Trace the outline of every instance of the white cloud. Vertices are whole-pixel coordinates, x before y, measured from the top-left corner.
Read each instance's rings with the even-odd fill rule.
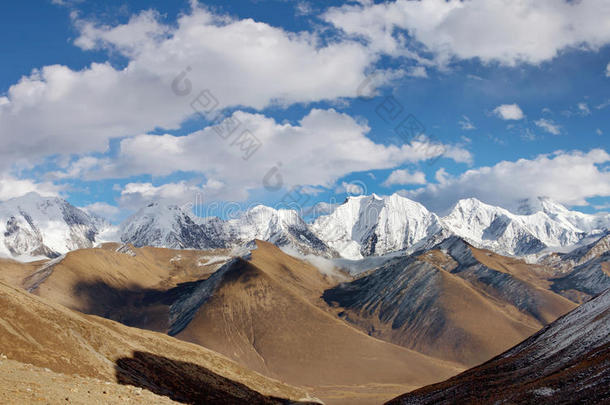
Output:
[[[606,73],[605,71],[606,77],[610,77],[610,63],[608,63],[608,65],[606,67]]]
[[[459,162],[471,162],[471,153],[459,146],[430,142],[424,136],[402,146],[377,144],[367,137],[369,127],[346,114],[331,110],[313,109],[295,125],[285,123],[281,124],[272,119],[259,114],[236,112],[219,126],[206,128],[185,136],[159,135],[143,135],[121,140],[117,158],[104,160],[84,177],[89,179],[126,177],[142,174],[164,176],[178,171],[202,173],[209,181],[215,181],[219,185],[213,192],[218,198],[241,199],[247,198],[247,191],[265,187],[272,191],[282,187],[303,186],[332,187],[337,180],[352,172],[394,168],[403,164],[428,160],[443,156]],[[246,160],[244,151],[239,144],[244,137],[260,143],[260,147]],[[223,130],[232,122],[240,122],[239,127],[226,140],[215,131]]]
[[[314,217],[331,213],[341,204],[336,202],[330,202],[320,201],[310,208],[311,216]]]
[[[205,9],[195,5],[191,13],[179,17],[176,27],[162,25],[155,13],[145,12],[132,18],[128,24],[111,27],[97,26],[89,22],[81,22],[81,36],[74,42],[86,49],[101,47],[114,49],[131,59],[129,69],[163,79],[163,83],[167,88],[177,74],[190,67],[190,71],[186,78],[191,82],[194,91],[209,88],[222,106],[244,105],[259,109],[274,103],[284,104],[324,100],[355,96],[359,85],[365,78],[365,71],[377,57],[361,44],[354,41],[337,40],[322,46],[315,33],[304,32],[294,33],[249,19],[238,20],[212,14]]]
[[[597,130],[596,128],[596,134],[600,136],[603,135],[603,131],[602,130],[598,128]]]
[[[110,220],[114,220],[118,218],[121,214],[121,210],[119,207],[102,202],[97,202],[80,208],[87,212],[101,217]]]
[[[578,112],[581,116],[587,116],[591,114],[590,108],[589,108],[588,104],[584,102],[581,102],[577,104]]]
[[[366,188],[365,184],[358,181],[356,182],[343,182],[334,189],[335,193],[340,194],[346,193],[350,195],[359,195],[368,194]]]
[[[605,203],[596,205],[593,205],[593,207],[594,209],[599,211],[602,210],[609,210],[610,208],[610,201],[609,203]]]
[[[73,70],[67,66],[53,65],[36,70],[10,87],[0,102],[0,132],[3,136],[3,147],[0,153],[0,164],[7,166],[22,157],[32,161],[41,156],[106,151],[109,139],[136,135],[159,128],[177,129],[186,118],[196,115],[191,103],[207,88],[218,107],[243,106],[259,109],[276,104],[304,103],[358,96],[358,88],[365,78],[365,73],[378,57],[360,42],[340,39],[324,43],[314,34],[306,32],[294,33],[249,19],[234,19],[216,15],[195,5],[193,10],[179,17],[175,25],[165,25],[154,12],[148,11],[135,16],[126,24],[114,26],[101,26],[87,21],[75,20],[80,35],[74,42],[84,50],[103,48],[126,57],[128,62],[121,70],[108,63],[94,63],[81,70]],[[382,84],[391,74],[380,71],[372,86]],[[185,71],[184,80],[176,78]]]
[[[46,174],[46,177],[50,179],[57,179],[76,178],[81,176],[95,168],[100,164],[100,159],[95,157],[89,156],[84,156],[79,158],[67,166],[65,170],[50,172]]]
[[[460,121],[458,122],[462,130],[472,130],[476,129],[475,125],[471,122],[470,118],[465,115],[464,115]]]
[[[441,168],[437,170],[435,174],[435,178],[437,181],[437,182],[442,184],[447,182],[450,178],[451,177],[445,168]]]
[[[560,126],[549,119],[541,118],[541,119],[534,121],[535,125],[549,133],[553,134],[554,135],[559,135],[561,132],[561,126]]]
[[[39,182],[29,179],[20,179],[9,175],[5,174],[0,176],[0,201],[4,201],[13,198],[20,197],[31,192],[36,192],[44,196],[54,197],[59,195],[63,188],[62,187],[49,182]]]
[[[166,183],[155,187],[152,183],[129,183],[122,189],[119,201],[120,206],[125,209],[138,209],[152,201],[162,201],[166,203],[181,205],[188,209],[192,208],[195,204],[205,201],[210,189],[215,185],[203,185],[191,184],[185,181],[173,183]]]
[[[497,107],[492,112],[499,117],[504,120],[520,120],[524,118],[524,114],[520,107],[516,104],[504,104]]]
[[[398,169],[400,170],[394,170],[389,176],[383,183],[384,187],[389,187],[393,185],[406,185],[415,184],[419,185],[426,184],[426,178],[424,173],[420,171],[416,171],[412,173],[407,170]]]
[[[607,17],[610,13],[610,3],[605,0],[571,1],[545,0],[479,0],[461,1],[432,0],[420,1],[398,0],[393,2],[357,4],[332,8],[323,15],[324,19],[349,34],[365,38],[373,48],[394,54],[406,53],[412,45],[399,30],[407,31],[410,37],[422,44],[426,50],[434,54],[437,63],[444,65],[453,58],[465,59],[478,58],[484,63],[497,62],[508,65],[514,65],[521,62],[536,64],[552,59],[562,50],[572,48],[596,50],[610,42],[610,26],[607,22]]]
[[[427,78],[428,76],[426,68],[423,66],[414,66],[406,71],[407,75],[411,77],[423,78]]]
[[[309,15],[313,14],[314,10],[313,6],[312,5],[309,1],[298,1],[295,6],[295,8],[296,14],[300,16]]]
[[[600,104],[595,107],[596,109],[600,110],[605,108],[609,106],[610,106],[610,99],[607,99],[607,100]]]
[[[585,205],[587,198],[599,196],[604,197],[610,196],[610,172],[600,166],[610,162],[610,154],[600,149],[595,149],[588,152],[575,151],[569,152],[559,151],[549,155],[540,155],[532,159],[520,159],[516,161],[503,161],[493,166],[469,170],[456,177],[446,178],[444,182],[429,184],[424,188],[407,192],[407,195],[421,202],[429,208],[442,214],[449,210],[458,199],[471,197],[475,197],[485,202],[510,208],[520,199],[541,196],[546,196],[568,205]]]

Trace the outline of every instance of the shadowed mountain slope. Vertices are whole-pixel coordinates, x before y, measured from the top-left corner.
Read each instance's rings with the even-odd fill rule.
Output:
[[[520,344],[486,363],[458,375],[444,382],[419,389],[388,402],[393,405],[474,403],[479,404],[519,403],[556,404],[591,403],[610,403],[610,289],[600,295],[557,320]]]

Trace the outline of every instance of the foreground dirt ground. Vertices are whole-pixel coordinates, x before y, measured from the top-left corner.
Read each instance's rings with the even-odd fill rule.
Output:
[[[97,379],[56,373],[48,369],[42,368],[8,359],[4,356],[0,356],[0,403],[13,405],[32,404],[80,404],[84,405],[99,404],[178,404],[167,397],[157,395],[141,388],[102,381]]]

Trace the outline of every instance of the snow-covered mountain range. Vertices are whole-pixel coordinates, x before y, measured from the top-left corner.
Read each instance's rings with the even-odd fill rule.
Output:
[[[547,252],[568,252],[601,237],[610,227],[610,214],[586,214],[570,210],[547,198],[541,198],[521,201],[514,212],[484,203],[473,198],[460,200],[446,217],[441,217],[429,211],[421,204],[396,194],[384,197],[373,195],[348,198],[332,212],[307,223],[293,210],[275,209],[260,205],[245,212],[235,219],[199,218],[177,206],[156,202],[148,204],[121,224],[115,237],[111,237],[109,222],[73,206],[60,198],[44,198],[32,193],[19,198],[0,203],[0,220],[3,233],[0,254],[13,257],[28,256],[54,256],[73,249],[92,246],[99,242],[112,239],[137,246],[153,246],[184,249],[229,248],[246,244],[255,239],[261,239],[301,253],[355,260],[400,251],[411,252],[433,246],[450,236],[457,235],[475,246],[489,249],[501,254],[514,256],[541,255]]]
[[[9,200],[0,204],[0,234],[2,238],[0,245],[0,255],[28,260],[47,257],[56,257],[71,250],[90,247],[107,237],[112,238],[109,234],[112,229],[110,223],[103,219],[73,206],[61,198],[46,198],[34,193],[30,193],[22,197]]]
[[[486,204],[474,198],[460,200],[449,214],[442,218],[427,210],[423,205],[396,194],[384,198],[374,195],[368,196],[350,197],[330,214],[317,218],[311,226],[316,235],[341,254],[343,258],[356,259],[373,255],[381,255],[394,251],[404,250],[411,251],[431,246],[451,235],[458,235],[475,246],[489,249],[504,255],[522,256],[548,251],[567,251],[593,236],[604,234],[604,230],[610,228],[610,214],[591,215],[569,210],[556,202],[546,198],[522,201],[517,214],[502,208]]]
[[[338,255],[313,233],[308,224],[293,210],[277,210],[260,205],[245,212],[236,219],[222,220],[216,217],[200,218],[192,216],[177,206],[155,202],[139,210],[122,224],[120,232],[122,242],[132,244],[137,247],[146,246],[160,246],[177,249],[188,248],[204,249],[215,248],[230,248],[246,244],[256,239],[264,240],[282,247],[292,247],[303,253],[320,255],[330,257]]]

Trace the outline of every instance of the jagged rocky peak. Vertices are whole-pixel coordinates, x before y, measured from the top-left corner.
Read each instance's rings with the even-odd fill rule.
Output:
[[[233,240],[243,244],[258,239],[270,242],[282,247],[294,248],[301,253],[308,254],[315,254],[329,257],[338,255],[331,249],[316,235],[312,231],[309,226],[299,215],[295,210],[277,209],[261,205],[259,205],[246,211],[238,218],[228,221],[226,225],[227,234],[231,235]]]

